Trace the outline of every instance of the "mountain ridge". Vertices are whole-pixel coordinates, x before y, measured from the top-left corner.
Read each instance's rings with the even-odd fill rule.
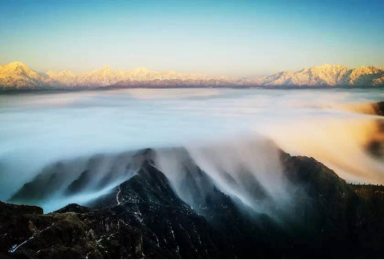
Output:
[[[250,78],[244,78],[221,76],[213,76],[196,73],[178,73],[174,71],[166,71],[162,72],[152,71],[145,68],[140,68],[124,71],[120,70],[114,71],[107,65],[100,69],[76,74],[68,70],[57,72],[50,70],[44,73],[39,73],[31,69],[21,62],[17,61],[4,65],[0,65],[0,89],[6,90],[25,89],[23,90],[44,88],[53,89],[74,89],[85,88],[118,87],[126,88],[135,87],[151,87],[155,88],[178,87],[320,87],[384,87],[384,69],[379,67],[369,66],[363,66],[356,68],[349,68],[343,65],[335,65],[325,64],[296,71],[282,71],[269,76]]]
[[[295,186],[291,191],[295,201],[292,207],[279,222],[264,214],[245,211],[235,203],[234,197],[227,195],[215,186],[208,185],[210,192],[198,195],[204,211],[199,210],[180,198],[175,191],[165,173],[159,170],[153,163],[151,149],[140,153],[142,164],[135,175],[124,181],[102,197],[96,198],[91,205],[70,204],[54,212],[45,215],[40,207],[8,204],[0,201],[0,258],[355,258],[382,258],[384,252],[382,248],[384,224],[381,220],[384,215],[384,187],[373,185],[353,185],[340,178],[336,173],[314,159],[303,156],[292,156],[282,151],[280,155],[287,180]],[[195,172],[198,176],[187,175],[186,181],[190,182],[190,177],[200,179],[201,173]],[[183,186],[193,192],[197,191],[195,185]]]

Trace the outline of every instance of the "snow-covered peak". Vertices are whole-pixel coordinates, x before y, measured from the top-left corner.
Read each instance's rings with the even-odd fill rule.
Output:
[[[58,73],[52,70],[48,70],[45,74],[49,76],[54,76],[58,74]]]
[[[13,62],[8,64],[0,66],[0,87],[15,88],[23,87],[27,87],[46,86],[46,79],[36,72],[30,69],[24,64],[21,62]]]
[[[348,68],[343,65],[337,65],[323,64],[323,65],[301,70],[296,72],[282,72],[265,78],[262,85],[269,86],[282,86],[286,85],[293,86],[352,86],[356,85],[363,86],[371,86],[380,84],[381,80],[377,81],[376,78],[384,77],[384,70],[372,66],[367,68],[363,66],[359,68]],[[373,76],[367,77],[367,75],[375,75]]]
[[[107,65],[103,66],[104,67],[100,70],[103,71],[111,71],[111,68]]]
[[[141,68],[137,68],[133,70],[133,73],[136,74],[143,75],[151,73],[153,71],[149,71],[147,68],[143,67],[139,67]]]
[[[0,71],[3,73],[8,73],[13,72],[17,70],[28,70],[29,72],[29,68],[26,65],[21,62],[13,62],[8,64],[0,66]]]
[[[11,67],[9,68],[23,67],[27,67],[24,63],[17,61],[13,62],[12,62],[5,66]]]
[[[78,74],[65,70],[60,72],[48,71],[42,76],[29,68],[21,62],[13,62],[8,64],[0,66],[0,87],[27,87],[31,86],[36,87],[42,86],[61,87],[102,87],[114,85],[119,86],[153,86],[157,87],[176,86],[271,86],[379,86],[384,85],[384,70],[373,66],[354,68],[348,68],[342,65],[337,65],[325,64],[318,66],[303,69],[299,71],[283,71],[266,77],[241,79],[233,77],[219,76],[212,76],[203,74],[191,73],[178,73],[174,71],[157,72],[142,68],[124,71],[113,71],[108,65],[100,69]]]

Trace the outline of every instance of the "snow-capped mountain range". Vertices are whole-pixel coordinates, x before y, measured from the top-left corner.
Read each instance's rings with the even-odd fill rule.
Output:
[[[252,87],[263,86],[267,87],[280,86],[298,87],[303,86],[360,86],[358,87],[384,86],[384,69],[372,66],[356,68],[348,68],[342,65],[329,65],[327,64],[297,71],[284,71],[266,77],[252,78],[241,78],[221,76],[211,76],[203,74],[185,73],[177,73],[173,71],[158,72],[140,68],[134,70],[120,71],[113,71],[107,65],[101,69],[77,74],[67,70],[59,72],[49,71],[45,73],[39,73],[31,69],[21,62],[14,62],[0,66],[0,89],[6,90],[19,89],[37,89],[42,88],[67,89],[108,87],[210,87]]]

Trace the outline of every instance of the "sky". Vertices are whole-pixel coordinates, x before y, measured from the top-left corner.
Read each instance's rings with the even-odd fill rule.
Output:
[[[116,70],[126,70],[142,67],[157,71],[173,70],[179,72],[188,72],[245,77],[267,75],[284,70],[296,70],[323,64],[341,64],[351,67],[374,65],[384,67],[384,0],[313,0],[217,1],[213,0],[175,1],[164,0],[146,1],[94,0],[90,1],[72,0],[41,0],[37,1],[21,0],[0,0],[0,64],[6,64],[13,61],[21,61],[38,72],[68,70],[79,72],[97,69],[107,65]]]

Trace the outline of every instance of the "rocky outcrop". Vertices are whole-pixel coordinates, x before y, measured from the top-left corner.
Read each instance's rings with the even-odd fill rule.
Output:
[[[39,209],[39,214],[35,213],[34,214],[21,212],[26,206],[16,206],[19,208],[7,212],[12,215],[12,219],[8,219],[1,213],[1,223],[6,225],[6,231],[1,230],[2,247],[0,253],[2,257],[9,258],[116,258],[120,257],[131,258],[137,258],[142,257],[141,246],[141,235],[140,231],[120,225],[113,218],[113,214],[109,212],[97,212],[83,208],[82,213],[73,213],[74,204],[61,210],[60,213],[54,213],[43,215],[41,209]],[[0,206],[3,213],[4,207],[9,207],[9,204],[1,204]],[[119,233],[123,233],[124,237],[118,236]],[[9,222],[14,225],[10,226]],[[125,241],[129,243],[121,243]]]

